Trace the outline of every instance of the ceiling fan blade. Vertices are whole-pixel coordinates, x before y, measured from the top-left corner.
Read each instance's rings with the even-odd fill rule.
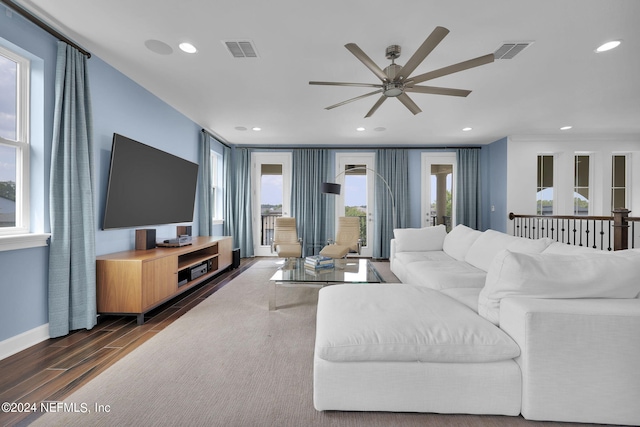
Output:
[[[415,83],[419,83],[465,70],[490,63],[494,61],[494,53],[479,57],[445,67],[410,78],[409,80]]]
[[[458,89],[437,87],[427,86],[410,86],[404,88],[405,92],[411,92],[420,93],[441,95],[456,96],[464,97],[468,96],[471,92],[470,90],[466,90]]]
[[[444,38],[449,32],[449,30],[443,27],[437,26],[408,61],[398,74],[396,78],[398,80],[406,79],[435,48]]]
[[[367,118],[373,115],[375,112],[382,104],[388,97],[382,95],[374,105],[365,116],[365,118]]]
[[[411,112],[415,115],[421,112],[422,111],[405,92],[400,95],[396,98],[401,101]]]
[[[375,64],[355,43],[350,43],[345,45],[346,48],[368,68],[382,81],[388,80],[387,76],[380,67]]]
[[[314,81],[310,81],[309,84],[312,85],[319,85],[340,86],[363,87],[375,87],[380,88],[384,86],[381,84],[356,83],[340,82],[330,82]]]
[[[383,92],[381,88],[380,90],[375,91],[353,98],[349,99],[345,101],[332,105],[328,107],[325,107],[326,111],[346,104],[375,94]]]

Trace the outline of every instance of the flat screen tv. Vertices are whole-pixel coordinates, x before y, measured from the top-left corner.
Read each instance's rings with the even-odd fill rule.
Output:
[[[103,229],[110,229],[191,222],[193,218],[198,170],[197,164],[144,144],[114,133],[112,147],[103,225]]]

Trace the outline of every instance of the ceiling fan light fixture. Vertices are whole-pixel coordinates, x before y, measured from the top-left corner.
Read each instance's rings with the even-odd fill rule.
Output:
[[[404,86],[402,83],[394,82],[390,82],[385,84],[384,83],[383,93],[385,96],[390,97],[396,97],[400,95],[404,92]]]

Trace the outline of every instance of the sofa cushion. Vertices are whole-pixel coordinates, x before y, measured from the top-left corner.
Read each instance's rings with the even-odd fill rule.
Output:
[[[432,227],[398,229],[394,229],[394,237],[396,240],[396,252],[402,252],[431,251],[441,251],[443,247],[443,242],[447,234],[444,224]]]
[[[496,256],[487,274],[486,283],[479,296],[478,313],[495,324],[499,324],[500,301],[507,297],[549,298],[559,299],[594,298],[636,298],[640,292],[640,251],[598,252],[568,255],[548,254],[525,254],[504,250]]]
[[[414,262],[429,261],[456,261],[442,251],[427,251],[425,252],[401,252],[396,254],[396,259],[395,261],[404,265],[407,265]]]
[[[469,249],[476,239],[479,238],[482,232],[470,228],[461,224],[452,229],[446,236],[443,243],[443,249],[445,253],[459,261],[464,261],[466,255]]]
[[[389,284],[372,285],[343,285],[326,287],[320,290],[318,303],[315,352],[317,357],[329,361],[341,362],[360,361],[427,362],[454,363],[506,361],[519,355],[519,348],[508,335],[460,303],[437,291],[421,287]]]
[[[438,290],[452,288],[484,288],[487,273],[463,261],[449,260],[435,260],[431,261],[414,262],[406,266],[405,283],[409,284],[422,286]]]
[[[539,239],[531,239],[513,236],[493,230],[487,230],[478,237],[469,249],[465,257],[465,261],[474,266],[487,272],[493,259],[501,250],[508,249],[513,252],[532,253],[540,253],[552,243],[552,240],[547,238]]]

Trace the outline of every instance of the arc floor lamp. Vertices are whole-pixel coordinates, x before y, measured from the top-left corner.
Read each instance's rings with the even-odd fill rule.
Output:
[[[347,169],[339,173],[334,179],[335,182],[338,178],[348,172],[358,170],[367,170],[373,172],[385,185],[389,193],[390,199],[391,197],[392,207],[393,229],[397,228],[396,217],[396,208],[394,196],[388,183],[381,175],[374,170],[370,168],[362,166],[358,166],[351,168]],[[321,192],[326,194],[330,194],[339,195],[341,192],[341,185],[336,183],[326,182],[321,183]]]

